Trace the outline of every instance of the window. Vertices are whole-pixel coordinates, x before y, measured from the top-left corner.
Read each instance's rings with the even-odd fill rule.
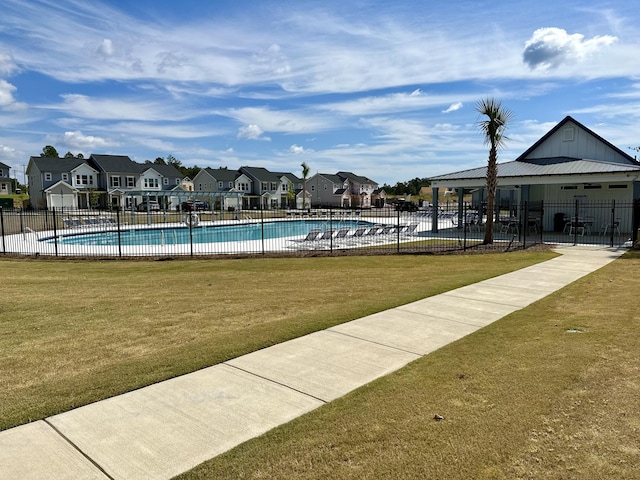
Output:
[[[63,181],[67,181],[69,180],[69,176],[68,173],[62,173],[62,179]]]
[[[271,184],[271,189],[272,191],[276,191],[277,189],[277,183],[273,182]]]
[[[607,187],[610,189],[626,189],[627,187],[627,185],[625,184],[612,184]]]
[[[224,188],[224,184],[221,180],[219,183],[218,181],[218,187],[219,189],[223,189]]]
[[[315,185],[311,185],[311,191],[315,191]]]
[[[157,178],[145,178],[144,181],[144,188],[146,189],[155,188],[159,188],[159,183]]]
[[[44,177],[45,181],[51,181],[52,179],[52,174],[47,172],[47,173],[44,174]]]
[[[268,190],[268,183],[266,182],[262,182],[261,185],[261,190],[264,191]]]
[[[136,184],[136,180],[135,177],[131,176],[127,176],[126,179],[126,186],[129,188],[134,188]]]
[[[229,188],[233,188],[233,182],[229,182]]]
[[[93,185],[93,176],[91,175],[76,175],[76,186],[89,186]]]
[[[113,187],[120,187],[120,177],[118,176],[111,176],[110,179],[110,186]]]
[[[178,185],[180,185],[181,181],[180,182],[180,178],[176,178],[175,180],[175,184]]]
[[[163,185],[169,185],[169,179],[168,177],[164,177],[163,180]]]

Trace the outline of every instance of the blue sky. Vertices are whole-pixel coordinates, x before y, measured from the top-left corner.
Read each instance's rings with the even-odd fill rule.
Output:
[[[247,165],[300,174],[304,160],[313,172],[332,173],[343,170],[370,177],[382,185],[486,165],[487,149],[477,128],[476,101],[491,96],[499,99],[516,115],[507,130],[508,142],[498,161],[512,160],[568,114],[629,153],[640,144],[640,29],[637,24],[640,1],[425,1],[263,1],[137,0],[133,1],[3,0],[0,18],[0,161],[13,167],[21,181],[23,166],[48,143],[60,152],[122,154],[140,162],[173,155],[188,166],[237,168]]]

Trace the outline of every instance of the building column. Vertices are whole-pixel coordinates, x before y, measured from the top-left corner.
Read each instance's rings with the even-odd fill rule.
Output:
[[[438,197],[439,193],[439,188],[435,186],[432,190],[432,210],[431,208],[432,216],[432,226],[431,230],[434,234],[438,232],[438,221],[439,201]]]

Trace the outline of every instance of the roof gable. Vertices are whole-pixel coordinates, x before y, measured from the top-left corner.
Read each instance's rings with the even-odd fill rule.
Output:
[[[516,159],[516,161],[523,162],[535,159],[557,157],[570,157],[578,159],[587,159],[605,162],[628,165],[640,165],[635,159],[571,117],[567,116],[553,128]]]

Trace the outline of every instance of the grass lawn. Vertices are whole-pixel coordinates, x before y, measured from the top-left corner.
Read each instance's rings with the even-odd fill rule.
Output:
[[[461,256],[394,256],[219,260],[135,261],[101,261],[0,259],[2,301],[0,305],[0,430],[5,429],[230,359],[276,343],[542,261],[555,254],[547,252],[518,252],[514,253]]]
[[[507,479],[640,479],[640,334],[640,312],[638,308],[640,252],[635,251],[544,299],[325,406],[246,443],[182,475],[180,479]],[[436,422],[436,413],[445,419]]]

